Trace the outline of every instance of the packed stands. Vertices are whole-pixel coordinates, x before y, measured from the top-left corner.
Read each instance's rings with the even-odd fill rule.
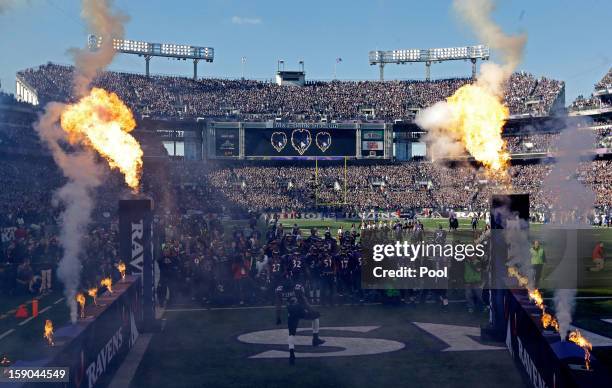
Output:
[[[147,76],[140,74],[105,72],[98,76],[94,84],[115,92],[132,108],[138,113],[152,117],[181,118],[205,117],[223,119],[260,120],[274,118],[293,120],[318,120],[322,118],[341,120],[363,119],[366,112],[374,111],[373,118],[383,120],[411,118],[415,109],[426,107],[449,96],[472,79],[459,78],[430,81],[349,81],[309,82],[305,87],[291,87],[279,86],[273,83],[250,80],[230,80],[210,78],[195,80],[189,78],[169,76]],[[548,115],[559,97],[563,97],[564,82],[542,77],[538,79],[529,73],[514,73],[506,85],[505,100],[512,114],[532,113],[538,115]],[[72,92],[73,67],[49,63],[38,67],[20,71],[17,76],[35,90],[41,103],[49,101],[69,101],[75,98]]]

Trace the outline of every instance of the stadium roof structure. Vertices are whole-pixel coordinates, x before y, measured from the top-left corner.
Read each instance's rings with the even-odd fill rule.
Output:
[[[165,57],[185,60],[189,59],[193,60],[193,78],[197,80],[197,65],[200,60],[207,62],[213,62],[214,58],[214,49],[210,47],[204,47],[180,44],[162,43],[156,43],[124,39],[113,39],[113,49],[118,52],[126,54],[133,54],[145,57],[146,75],[149,76],[149,62],[152,57]],[[102,44],[102,37],[91,34],[88,37],[88,45],[89,49],[94,50],[100,48]]]
[[[377,50],[369,52],[369,61],[370,65],[379,65],[380,71],[380,80],[384,81],[384,68],[385,64],[403,64],[415,62],[424,62],[426,66],[426,79],[430,81],[430,69],[432,63],[439,63],[444,61],[461,60],[470,60],[472,63],[472,77],[475,78],[476,72],[476,61],[479,59],[484,60],[488,60],[490,55],[490,50],[488,46],[482,45],[469,46],[445,48],[413,49],[405,49],[381,51]]]

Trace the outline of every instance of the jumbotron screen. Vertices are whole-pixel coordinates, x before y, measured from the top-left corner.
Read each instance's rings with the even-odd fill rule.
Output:
[[[253,157],[323,157],[356,156],[356,131],[352,129],[320,128],[313,129],[306,126],[298,128],[245,128],[245,155]]]

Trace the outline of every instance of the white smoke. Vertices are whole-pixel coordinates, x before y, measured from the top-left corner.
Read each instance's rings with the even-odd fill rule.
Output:
[[[571,323],[575,305],[576,289],[565,289],[556,289],[554,295],[555,312],[559,326],[559,332],[562,339],[569,329]]]
[[[513,266],[518,268],[520,274],[527,277],[529,281],[528,285],[528,289],[532,291],[535,287],[534,274],[531,264],[531,258],[530,245],[527,221],[521,219],[515,215],[508,215],[506,228],[504,230],[504,238],[508,246],[508,259],[507,266]]]
[[[65,210],[61,215],[61,230],[59,238],[60,243],[63,248],[63,255],[58,267],[58,276],[64,285],[64,292],[67,303],[70,309],[71,321],[76,322],[78,312],[75,297],[79,286],[81,269],[80,256],[83,252],[83,241],[94,205],[91,196],[91,191],[101,184],[102,170],[95,160],[95,156],[93,152],[86,149],[68,153],[62,146],[65,141],[65,133],[58,124],[64,105],[59,103],[50,103],[45,108],[45,112],[34,125],[35,130],[51,151],[55,161],[68,179],[68,183],[56,192],[53,201],[54,206],[63,205]]]
[[[592,148],[595,142],[595,136],[591,130],[579,130],[574,122],[570,124],[564,129],[556,143],[557,152],[556,163],[548,176],[544,180],[542,189],[544,193],[550,195],[551,209],[555,215],[552,227],[568,229],[566,253],[555,270],[559,275],[559,284],[555,284],[554,302],[556,315],[559,323],[561,336],[565,335],[572,321],[572,315],[574,311],[576,290],[568,278],[575,279],[576,265],[576,232],[573,230],[587,223],[587,217],[594,207],[596,196],[590,187],[586,186],[577,179],[576,172],[586,151]],[[550,244],[556,243],[553,239]]]
[[[61,215],[61,229],[59,241],[63,249],[63,255],[58,267],[58,276],[64,285],[64,292],[70,311],[71,321],[76,323],[78,312],[75,296],[80,285],[81,264],[80,257],[83,253],[83,243],[94,207],[93,191],[100,185],[103,168],[97,161],[95,152],[88,148],[77,145],[67,152],[68,136],[59,124],[65,105],[53,102],[46,105],[44,113],[34,125],[40,137],[51,150],[54,160],[69,181],[55,193],[54,206],[62,205],[65,209]],[[93,33],[103,38],[103,46],[96,51],[73,49],[76,68],[74,83],[74,94],[79,97],[87,94],[91,83],[99,71],[111,63],[114,55],[112,48],[112,38],[123,38],[123,24],[128,18],[122,14],[111,10],[112,0],[82,0],[82,16]]]
[[[74,90],[76,95],[80,97],[87,94],[91,83],[99,71],[107,67],[113,60],[115,53],[112,43],[112,39],[123,39],[124,35],[124,25],[130,18],[122,12],[112,9],[113,0],[82,0],[82,9],[81,16],[86,22],[90,32],[102,39],[102,44],[97,50],[81,49],[74,49],[70,50],[73,55],[76,69],[74,84]]]
[[[492,62],[488,62],[481,65],[480,72],[477,77],[476,84],[501,100],[505,84],[522,59],[526,39],[526,35],[507,36],[496,23],[492,20],[491,15],[494,9],[494,2],[490,0],[455,0],[453,4],[455,10],[464,22],[471,27],[479,40],[490,47],[495,53],[499,53],[503,62],[501,65]],[[429,146],[430,154],[436,158],[443,157],[453,157],[463,154],[464,147],[447,128],[456,126],[452,124],[455,119],[446,101],[441,101],[426,109],[420,111],[415,119],[416,124],[423,128],[428,130],[425,140]]]
[[[0,0],[0,14],[2,14],[4,13],[13,7],[17,2],[16,0]]]

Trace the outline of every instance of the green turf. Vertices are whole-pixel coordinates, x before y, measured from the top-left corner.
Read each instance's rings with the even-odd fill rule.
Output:
[[[404,342],[407,347],[396,352],[364,356],[314,358],[298,358],[296,367],[289,366],[286,359],[253,359],[247,358],[262,351],[274,349],[286,350],[286,346],[245,344],[236,340],[239,335],[254,331],[280,328],[274,324],[273,309],[255,309],[179,312],[167,312],[164,332],[155,334],[132,382],[132,387],[228,387],[384,387],[388,386],[449,387],[457,386],[489,387],[494,380],[499,388],[523,386],[523,382],[507,351],[497,350],[454,352],[442,352],[447,345],[410,322],[433,322],[476,327],[486,319],[486,314],[472,315],[466,313],[464,306],[451,306],[449,312],[443,313],[437,305],[424,305],[412,307],[372,306],[342,306],[321,308],[321,326],[377,325],[382,327],[369,333],[359,334],[334,331],[322,331],[320,336],[374,337]],[[297,347],[297,351],[311,351],[311,347]],[[308,327],[308,322],[304,322],[300,327]]]
[[[54,349],[49,349],[43,337],[44,326],[46,318],[52,320],[55,328],[62,326],[69,320],[69,311],[64,301],[54,304],[55,301],[62,297],[61,292],[57,291],[39,300],[39,310],[43,310],[45,307],[52,306],[49,310],[41,313],[35,318],[22,325],[18,325],[25,320],[12,317],[0,321],[0,335],[10,329],[16,330],[11,334],[0,340],[0,354],[5,354],[12,360],[26,359],[27,360],[41,358],[49,355]],[[29,312],[31,313],[31,307],[28,307]]]

